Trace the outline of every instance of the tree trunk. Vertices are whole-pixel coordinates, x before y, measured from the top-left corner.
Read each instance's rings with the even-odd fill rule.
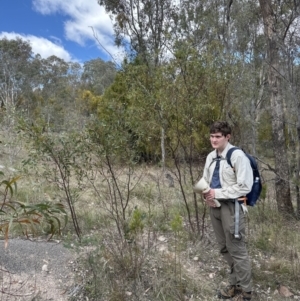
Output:
[[[165,133],[164,128],[161,128],[161,160],[163,174],[165,171]]]
[[[296,177],[296,198],[297,202],[296,215],[299,220],[300,218],[300,178],[300,152],[299,154],[300,150],[300,102],[298,105],[298,114],[297,133],[298,138],[297,147],[297,153],[296,151],[297,156],[297,160]]]
[[[279,212],[283,214],[293,214],[293,206],[291,200],[290,184],[289,183],[290,176],[285,135],[284,131],[285,125],[282,94],[281,87],[281,76],[279,72],[279,35],[276,29],[276,14],[274,14],[272,7],[272,0],[259,0],[264,24],[264,29],[267,42],[268,76],[268,81],[270,92],[270,99],[272,123],[272,136],[275,160],[276,181],[275,184],[276,199]]]

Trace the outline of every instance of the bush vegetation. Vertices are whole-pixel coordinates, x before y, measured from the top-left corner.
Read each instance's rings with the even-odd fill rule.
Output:
[[[53,232],[52,225],[61,226],[60,233],[66,247],[71,247],[78,251],[77,272],[74,276],[81,288],[70,300],[164,300],[214,300],[218,287],[226,285],[228,269],[218,252],[208,215],[208,210],[197,195],[200,232],[197,231],[195,210],[193,206],[188,217],[185,203],[182,196],[182,189],[186,190],[188,205],[193,202],[192,181],[186,182],[176,179],[176,168],[168,167],[163,174],[160,167],[147,164],[138,164],[126,165],[117,158],[113,160],[104,153],[102,149],[96,150],[89,159],[86,155],[87,141],[85,136],[77,138],[76,148],[66,142],[76,138],[51,136],[42,139],[43,135],[35,137],[42,143],[41,147],[49,147],[39,158],[38,149],[25,160],[24,154],[31,154],[23,150],[23,155],[16,159],[17,174],[24,175],[18,179],[19,187],[17,191],[12,187],[18,176],[14,176],[10,182],[2,181],[3,191],[8,190],[9,196],[26,203],[13,211],[16,213],[21,210],[23,215],[18,216],[17,223],[33,226],[37,215],[40,228],[36,228],[34,235],[49,237]],[[296,219],[287,220],[278,212],[272,186],[268,181],[268,173],[262,172],[266,184],[260,201],[256,207],[250,208],[247,229],[247,242],[253,266],[253,278],[257,300],[281,300],[279,295],[274,294],[279,284],[285,285],[297,295],[299,291],[300,248],[299,223]],[[71,199],[80,232],[76,234],[69,205],[68,195],[77,196]],[[27,230],[23,226],[21,231],[12,226],[10,236],[26,234]],[[63,223],[66,211],[71,218],[64,228]],[[55,164],[58,157],[65,173],[58,173],[60,167]],[[46,156],[53,147],[56,157]],[[165,172],[174,177],[172,186]],[[62,223],[58,223],[59,215],[63,216]],[[2,218],[2,225],[9,219],[6,214],[6,220]],[[64,159],[72,157],[65,165]],[[76,160],[69,153],[71,148]],[[67,191],[63,185],[67,179]],[[36,189],[28,189],[29,185]],[[189,222],[195,223],[193,228]]]
[[[287,287],[299,297],[300,204],[299,31],[296,25],[299,20],[299,3],[295,1],[197,1],[146,0],[122,1],[99,0],[113,19],[117,45],[126,43],[128,52],[119,65],[97,59],[81,64],[63,61],[55,55],[43,60],[40,55],[33,56],[30,43],[20,40],[0,39],[0,131],[1,161],[0,198],[1,229],[4,240],[17,235],[38,235],[50,239],[55,234],[61,236],[66,246],[78,249],[77,289],[69,299],[102,301],[139,300],[214,300],[218,288],[226,284],[227,268],[219,255],[209,219],[208,209],[199,195],[193,193],[192,187],[201,175],[206,156],[210,149],[208,130],[211,123],[219,119],[227,120],[234,127],[231,142],[257,157],[265,186],[258,206],[249,209],[247,244],[252,259],[255,296],[258,300],[280,300],[281,287]]]

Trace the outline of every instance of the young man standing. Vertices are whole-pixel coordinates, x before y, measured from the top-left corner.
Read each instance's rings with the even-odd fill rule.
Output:
[[[230,285],[226,288],[219,291],[218,297],[221,299],[231,299],[237,301],[245,301],[251,300],[252,281],[251,280],[251,267],[249,258],[244,239],[245,237],[245,220],[242,206],[237,203],[237,199],[249,193],[253,184],[253,177],[250,162],[242,150],[236,150],[232,153],[231,160],[233,168],[227,163],[226,156],[228,150],[234,146],[229,143],[231,133],[231,129],[228,123],[224,121],[218,121],[213,123],[210,129],[210,140],[211,144],[214,149],[207,157],[204,170],[203,177],[210,185],[210,191],[204,194],[205,202],[210,208],[210,215],[212,224],[221,253],[229,265],[231,270],[229,280]],[[214,199],[217,199],[221,205],[220,208],[216,206]]]

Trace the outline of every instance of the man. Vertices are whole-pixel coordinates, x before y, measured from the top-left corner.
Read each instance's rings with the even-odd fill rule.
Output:
[[[210,140],[211,144],[214,149],[207,157],[204,170],[203,177],[210,185],[210,190],[204,194],[205,202],[210,208],[210,215],[212,224],[221,253],[229,265],[231,270],[229,280],[230,285],[226,288],[219,291],[218,297],[221,299],[231,299],[237,301],[245,301],[251,300],[251,293],[252,287],[250,262],[244,239],[245,235],[245,219],[243,210],[241,205],[235,203],[238,198],[244,196],[250,192],[253,184],[253,175],[250,162],[242,150],[236,150],[232,153],[231,160],[233,168],[227,163],[226,156],[228,150],[234,146],[229,143],[231,133],[231,129],[228,123],[224,121],[215,121],[210,128]],[[214,199],[218,200],[221,206],[217,207]],[[237,215],[235,208],[238,208]],[[235,235],[237,230],[239,235]]]

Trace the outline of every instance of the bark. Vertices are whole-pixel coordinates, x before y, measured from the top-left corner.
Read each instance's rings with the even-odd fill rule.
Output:
[[[297,150],[297,160],[296,179],[296,198],[297,204],[296,215],[299,220],[300,218],[300,189],[299,185],[300,181],[300,152],[300,142],[299,144],[300,138],[300,103],[298,103],[298,113],[297,132],[298,139]]]
[[[293,214],[294,211],[291,199],[290,184],[289,185],[290,174],[289,169],[287,148],[284,130],[285,126],[283,107],[283,99],[281,87],[282,78],[279,71],[279,45],[280,33],[276,31],[277,20],[272,7],[272,0],[259,0],[264,24],[264,30],[267,42],[268,76],[268,81],[270,92],[270,99],[272,123],[272,136],[274,152],[276,177],[275,184],[276,199],[279,212],[283,214]]]

